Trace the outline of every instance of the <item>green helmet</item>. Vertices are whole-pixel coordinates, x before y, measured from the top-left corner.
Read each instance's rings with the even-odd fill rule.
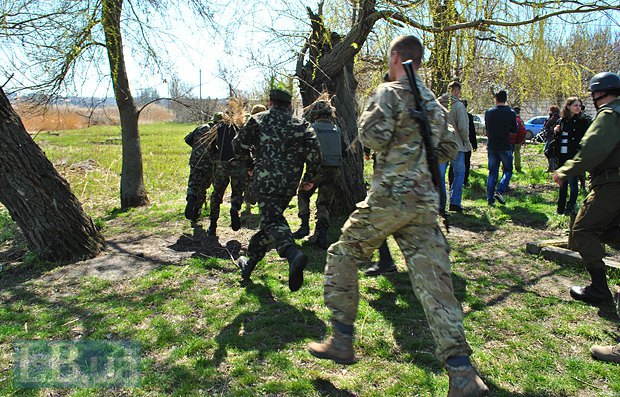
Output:
[[[325,117],[329,117],[333,116],[333,109],[329,101],[324,100],[320,100],[316,102],[315,102],[311,111],[311,116],[314,118]]]

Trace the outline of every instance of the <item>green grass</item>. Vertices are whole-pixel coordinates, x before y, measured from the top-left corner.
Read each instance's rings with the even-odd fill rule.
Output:
[[[422,308],[411,290],[410,282],[394,240],[388,240],[401,272],[375,278],[360,277],[361,296],[355,346],[359,362],[347,367],[316,359],[305,351],[305,345],[330,333],[329,311],[323,303],[323,268],[326,254],[308,245],[303,248],[311,259],[304,286],[297,294],[288,292],[286,263],[272,251],[257,267],[251,286],[240,288],[238,270],[230,260],[195,256],[182,263],[166,263],[142,276],[118,282],[89,277],[68,285],[50,283],[39,277],[63,270],[39,261],[32,255],[0,272],[0,395],[37,396],[53,395],[208,396],[444,396],[448,390],[447,376],[434,356],[435,347]],[[555,213],[557,190],[546,172],[539,145],[524,147],[524,174],[515,174],[507,206],[487,207],[485,198],[486,166],[484,152],[472,171],[471,187],[465,190],[463,215],[452,215],[451,254],[455,292],[464,309],[466,334],[474,352],[473,359],[495,396],[620,396],[619,366],[593,361],[587,352],[592,343],[614,343],[620,336],[612,308],[597,309],[570,300],[561,279],[581,284],[587,280],[583,268],[545,261],[525,253],[524,242],[563,235],[568,219]],[[127,232],[168,236],[171,241],[192,232],[183,215],[189,149],[181,139],[193,127],[186,125],[164,124],[141,127],[145,172],[151,207],[118,212],[120,145],[104,143],[121,135],[117,127],[99,127],[39,136],[37,140],[104,231],[108,238]],[[41,390],[16,388],[12,378],[12,341],[32,339],[55,340],[136,340],[142,345],[142,386],[120,390],[92,389]],[[0,248],[12,246],[18,230],[5,210],[0,210]],[[99,165],[92,171],[75,170],[72,165],[92,158]],[[345,216],[334,219],[329,238],[336,239]],[[294,200],[286,214],[294,229],[298,224]],[[610,284],[620,282],[619,272],[610,272]]]

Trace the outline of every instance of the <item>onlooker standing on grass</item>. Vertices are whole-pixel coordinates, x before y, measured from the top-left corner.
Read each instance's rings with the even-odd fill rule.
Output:
[[[449,112],[447,117],[447,121],[455,130],[456,140],[458,147],[458,153],[456,159],[450,161],[450,167],[454,174],[454,179],[450,186],[450,201],[449,210],[461,213],[463,209],[461,204],[462,200],[462,193],[465,171],[465,152],[471,152],[472,147],[469,141],[469,121],[466,108],[460,99],[462,88],[460,83],[453,81],[448,86],[449,92],[444,93],[438,100]],[[443,181],[445,181],[445,174],[448,163],[446,163],[440,166]]]
[[[557,166],[560,167],[568,160],[573,158],[577,153],[580,147],[580,142],[591,123],[590,119],[583,116],[581,102],[580,98],[574,97],[569,97],[562,111],[559,123],[555,128],[556,152],[555,157],[557,162]],[[557,207],[557,214],[561,214],[569,215],[573,214],[578,194],[578,182],[579,176],[568,177],[560,186]],[[568,201],[568,205],[566,204],[568,187],[570,187],[570,193]]]
[[[580,175],[587,171],[591,174],[591,189],[577,215],[573,228],[573,240],[591,277],[591,284],[585,287],[573,286],[570,291],[571,298],[591,303],[610,302],[612,296],[607,284],[605,264],[603,260],[605,252],[601,243],[620,243],[620,98],[620,77],[614,73],[606,72],[597,74],[591,79],[589,88],[594,104],[598,111],[597,116],[586,132],[581,142],[581,147],[577,154],[554,173],[554,181],[561,186],[568,178]]]
[[[511,143],[513,147],[514,165],[515,170],[518,174],[522,172],[521,161],[521,147],[525,140],[527,132],[523,122],[520,116],[520,107],[514,107],[513,110],[515,112],[517,121],[517,134],[511,134]]]
[[[560,117],[559,111],[559,107],[552,105],[549,110],[549,116],[545,122],[543,126],[543,130],[545,135],[545,146],[544,150],[546,152],[554,139],[554,130]],[[553,172],[556,168],[555,157],[551,156],[548,159],[548,172]]]
[[[472,152],[475,152],[477,149],[477,138],[475,128],[474,120],[472,114],[468,112],[467,114],[468,118],[469,137],[469,141],[472,147],[472,150],[465,152],[464,160],[464,164],[465,168],[463,186],[466,187],[470,185],[468,180],[471,166],[471,160]],[[454,171],[451,166],[448,173],[449,184],[451,187],[454,180]],[[468,104],[466,100],[462,100],[463,105],[467,108]]]
[[[507,93],[502,90],[494,95],[496,106],[486,111],[485,116],[485,122],[488,139],[487,144],[488,160],[487,201],[489,205],[494,205],[496,199],[502,206],[506,202],[503,195],[507,191],[512,173],[513,165],[512,150],[510,142],[510,134],[517,134],[517,127],[516,114],[510,107],[506,105],[507,99]],[[503,174],[496,191],[496,187],[498,179],[500,162],[503,167]]]

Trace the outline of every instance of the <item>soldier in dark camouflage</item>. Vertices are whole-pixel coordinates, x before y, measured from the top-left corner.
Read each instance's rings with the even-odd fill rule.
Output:
[[[192,147],[189,164],[190,170],[186,200],[185,217],[195,223],[199,217],[202,207],[206,200],[206,190],[210,187],[212,182],[213,166],[211,155],[208,150],[207,135],[211,128],[211,124],[205,124],[197,128],[187,135],[184,139],[187,144]],[[214,123],[221,121],[222,113],[216,113],[213,118]]]
[[[247,251],[248,257],[241,256],[238,261],[243,281],[248,282],[256,265],[264,256],[273,243],[280,257],[286,258],[289,264],[289,276],[288,283],[291,291],[297,291],[303,284],[303,271],[309,259],[298,249],[291,235],[290,228],[283,214],[293,196],[295,195],[305,163],[306,172],[303,178],[303,187],[309,190],[314,186],[313,182],[321,161],[319,142],[313,129],[307,121],[293,117],[291,113],[291,94],[281,90],[271,90],[270,95],[269,110],[252,116],[233,141],[233,147],[238,158],[250,168],[252,161],[250,154],[252,148],[254,156],[253,186],[260,212],[260,224],[258,232],[251,238]]]
[[[391,43],[389,54],[390,82],[379,85],[361,117],[359,130],[361,143],[377,152],[377,162],[373,175],[371,187],[365,200],[359,203],[343,227],[340,240],[329,247],[325,270],[324,293],[325,302],[332,312],[333,336],[320,343],[312,343],[307,347],[314,356],[346,364],[354,363],[353,332],[359,304],[358,267],[365,262],[390,234],[395,238],[405,258],[414,292],[424,309],[431,332],[437,345],[436,354],[447,369],[450,380],[448,397],[481,396],[488,393],[488,388],[478,376],[470,361],[471,349],[465,337],[461,307],[454,295],[449,256],[449,246],[437,222],[439,196],[433,184],[419,123],[410,116],[409,109],[416,109],[416,103],[402,63],[406,60],[412,60],[416,70],[420,68],[423,55],[422,43],[414,36],[400,36]],[[444,109],[416,75],[421,98],[426,106],[433,148],[441,162],[456,157],[457,148],[454,135],[449,131]]]
[[[310,115],[313,125],[321,146],[322,164],[319,169],[314,187],[308,191],[300,187],[297,194],[298,200],[299,217],[302,222],[300,229],[293,234],[293,238],[302,238],[308,235],[310,231],[309,225],[310,211],[310,199],[318,188],[318,196],[316,202],[316,232],[309,240],[324,250],[328,248],[327,232],[329,227],[329,211],[335,197],[341,174],[341,167],[347,144],[338,126],[333,123],[334,111],[329,101],[322,100],[314,103]]]
[[[238,131],[238,127],[233,123],[229,116],[226,120],[223,120],[214,127],[213,135],[210,150],[213,154],[214,171],[213,172],[213,184],[214,188],[210,198],[210,225],[206,235],[215,236],[216,234],[217,223],[220,213],[220,208],[227,186],[231,185],[231,204],[230,212],[231,226],[232,230],[236,231],[240,229],[241,223],[239,213],[243,200],[243,193],[246,182],[246,170],[244,165],[234,157],[232,146],[232,141]]]

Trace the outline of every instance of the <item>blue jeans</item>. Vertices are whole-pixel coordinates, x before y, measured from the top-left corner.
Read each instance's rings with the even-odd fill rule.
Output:
[[[560,186],[559,190],[559,194],[557,206],[557,212],[561,214],[565,213],[567,210],[570,214],[574,212],[577,199],[578,195],[578,177],[576,176],[574,177],[570,177]],[[568,205],[566,205],[567,193],[569,186],[570,188],[570,193],[568,201]]]
[[[512,162],[512,150],[503,151],[488,150],[488,167],[489,173],[487,181],[487,199],[488,203],[494,203],[494,195],[499,173],[500,161],[503,167],[503,174],[498,186],[497,187],[497,192],[501,194],[505,193],[507,191],[511,176],[513,167]]]
[[[445,179],[446,172],[448,165],[448,163],[440,163],[439,165],[441,181],[440,182],[440,208],[444,210],[445,210],[446,206],[447,198],[446,194]]]
[[[450,167],[453,171],[454,175],[454,178],[450,186],[450,204],[454,205],[461,206],[463,187],[465,172],[465,152],[458,152],[456,159],[450,162]]]

